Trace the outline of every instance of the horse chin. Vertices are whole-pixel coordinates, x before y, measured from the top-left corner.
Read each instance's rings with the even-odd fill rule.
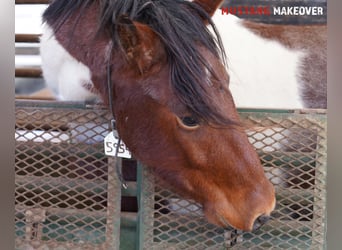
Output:
[[[239,230],[247,232],[250,232],[254,230],[254,222],[255,220],[258,216],[253,217],[248,219],[244,218],[243,221],[239,220],[235,218],[227,218],[224,214],[219,212],[205,211],[205,214],[208,221],[213,224],[227,230],[233,230],[231,229]],[[258,228],[262,226],[261,224]]]
[[[207,221],[219,227],[226,229],[234,229],[246,231],[249,231],[247,227],[241,225],[235,221],[233,221],[230,219],[229,219],[221,213],[220,212],[212,211],[212,209],[208,210],[206,208],[204,212],[206,217]]]

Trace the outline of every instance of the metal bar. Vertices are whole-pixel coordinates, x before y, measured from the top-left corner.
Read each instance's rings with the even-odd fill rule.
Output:
[[[136,240],[137,238],[136,246],[136,250],[138,250],[143,249],[145,232],[144,229],[144,211],[146,207],[144,202],[142,201],[144,200],[143,189],[144,185],[143,184],[143,168],[142,164],[138,163],[137,166],[137,187],[139,191],[137,195],[138,211],[137,221],[136,232]]]
[[[15,77],[22,77],[37,78],[41,78],[42,76],[42,70],[39,68],[16,68],[15,71]]]
[[[36,101],[18,100],[15,101],[15,106],[18,108],[25,108],[34,110],[38,108],[52,108],[56,109],[53,111],[60,110],[61,110],[61,112],[65,111],[65,109],[80,109],[84,112],[86,109],[99,110],[107,110],[107,109],[103,104],[99,104],[97,105],[92,102],[82,101],[56,101],[58,100],[50,101],[40,100]],[[46,112],[50,112],[52,111],[48,111]]]
[[[40,36],[42,35],[38,34],[15,34],[15,42],[20,43],[40,43]]]
[[[122,196],[135,197],[136,197],[138,192],[137,187],[137,183],[132,181],[128,181],[130,182],[126,182],[128,186],[127,189],[123,188],[121,189],[122,195]]]
[[[124,227],[136,227],[137,223],[137,213],[133,212],[121,212],[121,225]]]
[[[319,133],[317,138],[316,157],[315,179],[314,186],[314,194],[315,192],[314,201],[314,211],[320,211],[314,213],[313,221],[314,220],[312,239],[313,237],[313,247],[323,247],[323,250],[327,248],[325,237],[326,237],[326,223],[327,225],[326,216],[326,210],[322,209],[326,204],[326,200],[327,196],[326,192],[327,162],[327,126],[326,117],[317,120],[317,121],[323,129]]]
[[[151,222],[153,225],[154,219],[154,199],[155,195],[154,190],[154,179],[151,173],[149,173],[148,169],[139,162],[138,161],[137,170],[137,186],[139,191],[137,196],[138,204],[138,216],[137,229],[136,236],[137,234],[136,250],[141,250],[146,249],[145,246],[150,249],[153,244],[153,226],[152,228],[152,232],[147,231],[151,229]]]
[[[28,47],[20,46],[16,46],[15,51],[15,55],[30,55],[30,56],[34,55],[38,56],[40,55],[39,46],[36,44],[32,44],[32,46]]]
[[[54,215],[61,216],[59,217],[74,216],[81,216],[85,215],[96,219],[99,218],[103,218],[107,215],[105,210],[96,210],[90,211],[87,209],[82,209],[64,208],[48,207],[44,207],[47,213]],[[16,213],[20,213],[20,212],[24,213],[27,209],[31,209],[33,207],[17,204],[16,207]]]
[[[323,115],[327,114],[327,110],[323,109],[312,109],[298,110],[276,109],[262,109],[242,108],[238,108],[238,112],[243,114],[247,113],[251,113],[254,115],[259,113],[263,116],[267,116],[267,113],[275,114],[279,113],[282,114],[284,113],[288,115],[306,114]],[[107,107],[102,104],[97,104],[90,102],[83,102],[79,101],[75,102],[58,101],[54,101],[55,108],[62,109],[70,107],[70,108],[74,108],[74,104],[78,107],[83,109],[87,107],[87,108],[92,109],[107,109]],[[28,101],[21,100],[21,101],[16,102],[16,106],[25,107],[42,107],[51,108],[51,102],[43,101],[36,102]]]
[[[48,0],[15,0],[15,4],[48,4],[52,1]]]
[[[326,114],[328,110],[324,109],[270,109],[250,108],[237,108],[238,112],[241,113],[261,113],[264,115],[268,113],[275,114],[273,113],[280,114],[316,114],[314,115],[322,114]]]
[[[107,202],[107,210],[106,243],[106,249],[120,250],[120,228],[121,220],[120,216],[121,194],[121,183],[116,173],[115,165],[117,160],[121,166],[122,162],[121,158],[108,157],[108,184],[107,197],[108,201]]]
[[[78,250],[82,249],[86,250],[93,249],[106,249],[105,247],[105,243],[100,244],[80,243],[75,243],[71,241],[64,242],[59,240],[53,239],[49,239],[49,241],[37,241],[37,240],[33,242],[31,241],[29,245],[27,242],[28,241],[24,241],[19,238],[16,238],[16,246],[19,247],[15,249],[49,249],[68,250],[73,249]]]
[[[66,102],[58,101],[44,101],[46,100],[41,101],[41,100],[36,101],[20,100],[15,100],[15,104],[16,108],[34,109],[41,108],[55,108],[56,110],[69,109],[84,109],[86,104],[85,102],[79,101],[64,101]]]

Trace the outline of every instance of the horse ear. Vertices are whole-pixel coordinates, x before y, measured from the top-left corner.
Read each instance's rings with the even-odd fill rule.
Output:
[[[140,74],[147,72],[161,57],[163,53],[163,47],[160,40],[153,30],[146,25],[130,20],[127,16],[121,16],[118,20],[117,29],[120,42],[129,64],[136,66]]]
[[[195,3],[199,5],[207,12],[209,16],[213,16],[215,12],[221,5],[223,1],[224,0],[194,0],[193,3]]]

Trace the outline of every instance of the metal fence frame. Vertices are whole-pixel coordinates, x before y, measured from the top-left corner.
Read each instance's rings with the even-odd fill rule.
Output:
[[[16,101],[16,136],[17,140],[16,153],[16,249],[23,249],[93,249],[132,249],[132,245],[136,245],[136,249],[192,249],[224,249],[232,247],[232,249],[265,249],[275,247],[279,249],[325,249],[326,213],[326,111],[311,110],[303,112],[296,111],[240,110],[240,115],[248,126],[273,128],[276,135],[281,127],[291,126],[292,132],[297,133],[306,144],[304,137],[308,136],[307,131],[314,131],[314,138],[319,146],[311,152],[312,147],[302,152],[260,152],[260,146],[255,142],[267,173],[274,173],[270,178],[276,186],[278,205],[274,215],[274,220],[255,233],[237,235],[234,230],[223,230],[207,223],[196,206],[190,201],[185,204],[181,200],[182,211],[189,210],[176,215],[157,211],[156,206],[164,206],[155,197],[165,197],[172,200],[176,196],[165,189],[153,176],[148,169],[138,164],[138,184],[129,182],[130,190],[122,191],[112,163],[113,159],[105,160],[109,170],[100,176],[105,179],[106,190],[108,201],[100,210],[106,220],[105,231],[106,242],[97,245],[77,240],[75,235],[71,237],[71,241],[59,240],[47,240],[44,235],[48,230],[43,228],[48,226],[47,213],[77,212],[78,208],[71,204],[71,208],[55,206],[55,202],[51,202],[50,189],[47,185],[58,187],[65,191],[65,185],[80,185],[75,191],[86,188],[83,183],[91,184],[93,179],[85,180],[85,176],[92,174],[93,168],[76,176],[80,184],[74,184],[75,176],[63,183],[59,177],[50,176],[50,172],[55,171],[56,163],[58,168],[68,167],[68,158],[58,159],[54,156],[41,157],[42,151],[38,152],[36,144],[42,146],[46,143],[56,145],[48,149],[58,155],[58,150],[81,148],[75,155],[83,158],[95,153],[100,159],[104,159],[102,146],[97,143],[104,135],[109,123],[108,112],[101,106],[90,106],[84,103],[39,102],[25,101]],[[139,214],[120,212],[121,195],[137,196],[139,207]],[[250,137],[254,137],[261,142],[267,143],[260,133],[264,133],[265,138],[279,138],[279,136],[260,131],[248,132]],[[59,231],[54,229],[51,231],[71,235],[76,232],[75,226],[68,225],[62,218],[65,227]],[[137,230],[128,245],[124,230],[126,226]],[[282,177],[286,172],[295,189],[283,185],[284,177]],[[284,171],[280,174],[271,169],[272,164],[279,164]],[[33,186],[45,189],[42,193],[48,194],[47,203],[36,198],[44,199],[39,190]],[[168,241],[170,237],[185,240],[182,244]],[[179,221],[178,225],[163,223],[177,217]],[[69,144],[58,144],[66,133],[69,136],[67,140]],[[87,210],[82,200],[74,202],[83,206],[78,212]],[[37,176],[34,168],[38,164],[43,172]],[[194,212],[198,214],[189,221],[185,217]],[[74,197],[83,197],[84,191],[80,190],[80,194],[70,195]],[[283,138],[279,141],[287,144],[289,139]],[[63,200],[58,192],[55,199]],[[166,235],[158,226],[163,225]],[[282,132],[284,136],[292,135],[287,132]],[[301,226],[302,230],[297,231],[297,226]],[[288,214],[302,218],[289,217]],[[195,235],[191,228],[197,229]],[[83,126],[90,122],[92,126]],[[296,167],[299,172],[292,172]],[[71,227],[71,234],[66,231]],[[72,197],[66,197],[69,202]],[[22,148],[26,142],[27,147]]]

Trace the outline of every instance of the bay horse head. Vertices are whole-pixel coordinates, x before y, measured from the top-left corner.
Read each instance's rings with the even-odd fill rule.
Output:
[[[228,87],[229,79],[224,63],[224,54],[220,39],[210,18],[221,2],[199,0],[191,2],[178,0],[86,0],[80,1],[54,0],[44,14],[44,19],[58,43],[73,57],[89,69],[93,86],[100,94],[105,102],[108,103],[107,77],[110,76],[113,91],[110,95],[113,101],[118,133],[137,159],[153,169],[155,173],[184,197],[191,198],[202,205],[204,213],[209,221],[222,227],[232,226],[240,230],[250,231],[260,222],[271,213],[275,205],[274,188],[265,175],[257,154],[248,140],[244,130],[240,123],[237,111]]]

